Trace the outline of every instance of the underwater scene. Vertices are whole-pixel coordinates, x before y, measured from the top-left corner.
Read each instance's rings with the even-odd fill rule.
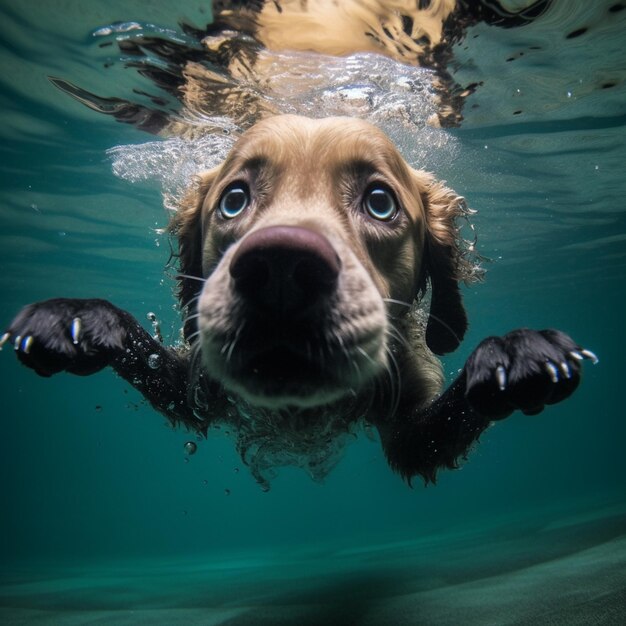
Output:
[[[0,321],[1,417],[0,624],[398,625],[497,624],[626,624],[626,423],[621,395],[626,263],[626,3],[615,0],[389,0],[225,0],[108,0],[0,0]],[[468,358],[484,339],[519,329],[558,329],[574,339],[568,364],[543,363],[543,373],[559,384],[580,378],[557,403],[487,420],[451,462],[441,461],[433,471],[393,461],[384,430],[369,420],[357,396],[311,408],[290,390],[303,409],[279,420],[259,390],[238,392],[225,374],[218,421],[208,422],[210,383],[194,379],[192,411],[181,416],[122,367],[41,377],[21,363],[37,352],[37,339],[13,332],[12,321],[24,305],[53,298],[103,298],[134,317],[150,336],[145,371],[157,381],[166,368],[162,346],[175,346],[178,354],[201,333],[196,295],[203,286],[177,247],[189,228],[189,190],[206,184],[196,177],[219,166],[244,134],[284,114],[320,119],[340,115],[372,124],[388,136],[419,181],[454,191],[452,236],[468,329],[450,314],[460,300],[442,298],[435,263],[425,268],[409,304],[386,297],[382,325],[399,343],[394,307],[408,305],[419,339],[419,358],[442,368],[446,387],[463,377]],[[398,214],[386,187],[369,186],[368,220],[391,221]],[[302,243],[332,276],[314,280],[325,290],[341,270],[319,239]],[[391,383],[389,411],[402,407],[401,372],[392,346],[384,358]],[[249,206],[241,186],[230,185],[218,204],[225,220]],[[77,346],[86,334],[86,316],[69,315],[68,338]],[[273,366],[277,385],[293,371],[309,372],[296,358]],[[231,309],[234,338],[220,348],[227,363],[245,329]],[[258,326],[274,338],[287,331],[278,315]],[[433,340],[429,318],[452,332],[455,340]],[[352,359],[358,380],[372,359],[361,350],[364,360]],[[359,418],[345,421],[335,408],[348,406]],[[331,154],[351,125],[340,122]],[[313,367],[306,397],[319,395]],[[509,380],[496,368],[493,380],[504,390]],[[258,273],[246,275],[246,289],[253,290]]]

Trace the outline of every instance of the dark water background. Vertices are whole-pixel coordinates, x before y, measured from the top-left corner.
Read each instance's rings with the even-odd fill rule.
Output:
[[[471,326],[462,348],[446,360],[446,373],[453,375],[480,339],[521,326],[561,328],[600,356],[599,366],[586,365],[583,383],[573,398],[534,417],[516,415],[486,432],[462,470],[442,474],[437,486],[409,488],[387,468],[378,443],[359,439],[322,486],[298,470],[283,469],[267,494],[256,485],[227,438],[214,434],[189,458],[183,451],[190,434],[169,429],[134,391],[108,371],[83,380],[66,374],[44,381],[17,364],[8,345],[0,355],[0,500],[0,622],[5,623],[92,623],[310,623],[623,623],[626,613],[626,423],[623,400],[626,155],[626,97],[623,40],[626,11],[606,12],[614,3],[572,3],[547,15],[544,21],[512,34],[482,27],[481,37],[458,51],[462,78],[476,73],[486,84],[469,102],[463,126],[450,132],[459,144],[455,157],[429,167],[481,211],[475,221],[483,254],[492,258],[485,283],[464,292]],[[147,141],[141,132],[91,112],[52,87],[45,76],[60,75],[106,93],[109,76],[88,36],[92,28],[118,20],[142,19],[175,27],[179,17],[206,22],[195,3],[163,2],[149,12],[140,2],[30,2],[17,6],[1,1],[0,32],[0,323],[5,325],[24,303],[55,296],[104,297],[144,320],[148,310],[158,313],[171,340],[179,327],[169,280],[162,273],[169,254],[168,241],[153,231],[167,222],[157,186],[133,185],[114,176],[105,150],[115,145]],[[542,56],[515,64],[504,59],[536,39],[546,44]],[[563,35],[583,23],[590,32],[569,42]],[[122,79],[131,84],[139,78],[128,72]]]

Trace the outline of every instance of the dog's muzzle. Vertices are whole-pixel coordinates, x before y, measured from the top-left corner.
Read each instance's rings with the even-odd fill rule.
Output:
[[[226,253],[222,263],[206,281],[199,307],[203,358],[207,372],[221,382],[227,390],[243,397],[249,404],[271,408],[320,406],[335,401],[349,393],[358,391],[362,385],[385,366],[385,336],[386,322],[384,305],[369,276],[349,249],[341,249],[320,231],[300,225],[274,225],[252,231]]]

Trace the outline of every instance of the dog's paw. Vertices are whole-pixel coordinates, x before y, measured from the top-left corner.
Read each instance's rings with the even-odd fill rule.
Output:
[[[581,348],[568,335],[556,330],[535,331],[527,329],[519,329],[500,337],[491,337],[484,340],[470,356],[465,366],[466,382],[466,397],[473,410],[483,416],[492,419],[502,419],[515,410],[520,410],[527,414],[538,414],[546,405],[557,403],[571,395],[579,385],[581,364],[586,358],[596,364],[598,359],[591,351]]]
[[[53,299],[28,305],[20,311],[0,340],[0,348],[5,344],[12,344],[19,360],[42,376],[50,376],[62,370],[81,375],[91,374],[106,366],[123,350],[126,334],[122,318],[122,311],[107,301],[98,299]]]

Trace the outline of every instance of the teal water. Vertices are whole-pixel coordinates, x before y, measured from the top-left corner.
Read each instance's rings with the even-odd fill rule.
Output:
[[[487,431],[461,470],[442,473],[436,486],[410,488],[388,469],[378,443],[360,438],[321,486],[299,470],[282,468],[269,493],[261,492],[226,437],[213,433],[191,458],[184,453],[191,434],[173,430],[134,391],[108,371],[86,379],[63,375],[44,381],[19,365],[7,346],[0,355],[2,435],[0,439],[0,619],[1,623],[300,624],[512,624],[516,623],[621,624],[626,618],[626,423],[621,399],[626,251],[626,74],[622,47],[626,10],[606,13],[617,2],[563,3],[530,26],[513,32],[478,26],[457,49],[456,77],[485,83],[468,101],[461,127],[444,131],[456,148],[426,164],[481,212],[474,220],[482,253],[490,259],[486,282],[464,292],[471,327],[461,348],[444,362],[450,378],[482,338],[521,326],[561,328],[600,356],[599,366],[586,366],[582,385],[572,398],[533,417],[515,415]],[[135,71],[117,72],[113,89],[102,51],[88,37],[93,28],[119,20],[141,20],[175,28],[179,19],[207,22],[197,3],[161,2],[158,9],[136,2],[29,1],[17,6],[0,2],[0,289],[0,324],[6,324],[24,303],[56,296],[107,298],[142,319],[152,310],[162,319],[165,336],[174,341],[179,327],[170,280],[164,273],[170,245],[156,230],[167,222],[158,183],[132,184],[113,175],[109,147],[147,142],[146,134],[85,108],[53,87],[46,76],[58,75],[100,93],[115,95],[143,84]],[[532,58],[508,64],[505,59],[537,41],[545,47]],[[588,25],[586,35],[565,41],[564,34]]]

